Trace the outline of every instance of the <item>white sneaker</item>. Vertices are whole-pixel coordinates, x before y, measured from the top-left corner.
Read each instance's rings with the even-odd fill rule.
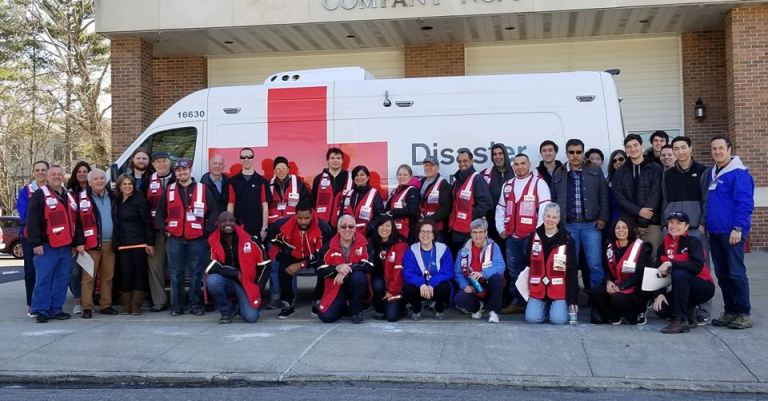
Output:
[[[79,304],[75,304],[73,308],[73,314],[78,315],[82,314],[82,306]]]
[[[479,310],[471,315],[472,319],[476,319],[477,320],[482,319],[482,309]]]
[[[488,322],[491,323],[499,323],[499,318],[497,314],[491,310]]]

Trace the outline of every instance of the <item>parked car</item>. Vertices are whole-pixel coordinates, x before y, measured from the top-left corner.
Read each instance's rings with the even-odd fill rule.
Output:
[[[0,216],[0,252],[7,253],[18,259],[23,259],[23,248],[19,237],[20,223],[19,217],[13,216]]]

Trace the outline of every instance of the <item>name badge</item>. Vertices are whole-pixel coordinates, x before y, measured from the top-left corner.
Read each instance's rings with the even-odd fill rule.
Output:
[[[204,209],[202,208],[195,208],[193,212],[193,214],[197,217],[203,218],[204,216]]]
[[[402,223],[400,223],[396,222],[395,225],[395,226],[397,230],[401,230],[403,226],[402,227]]]
[[[713,181],[709,186],[709,191],[711,191],[716,190],[717,186],[717,181]]]
[[[622,268],[621,272],[624,273],[634,273],[636,269],[636,264],[635,262],[625,261],[622,266]]]
[[[430,193],[428,196],[427,201],[427,203],[433,204],[437,204],[439,200],[439,194],[434,194]]]
[[[160,183],[156,182],[152,182],[149,187],[153,192],[155,192],[160,189]]]
[[[324,179],[321,179],[320,185],[324,188],[328,187],[330,184],[330,180],[326,178],[322,178]]]
[[[531,278],[530,279],[530,284],[539,284],[541,282],[541,278],[537,277],[533,277]]]
[[[171,221],[168,223],[168,227],[173,228],[174,228],[178,226],[178,222],[176,221]]]
[[[555,262],[553,265],[553,270],[556,271],[561,272],[565,271],[566,267],[565,264],[561,262],[555,261]]]
[[[564,282],[565,281],[561,278],[553,278],[552,280],[552,284],[555,285],[562,285]]]
[[[85,230],[84,232],[84,236],[89,237],[94,235],[94,230],[92,229],[88,230]]]
[[[205,206],[203,202],[193,202],[193,207],[197,209],[204,209]]]
[[[458,212],[457,214],[457,218],[461,219],[463,220],[467,218],[467,214],[462,212]]]
[[[536,198],[534,195],[525,195],[523,198],[524,201],[527,202],[535,202]]]
[[[537,254],[538,254],[542,251],[542,247],[541,243],[535,241],[532,247],[532,251]]]
[[[360,212],[360,218],[366,220],[370,220],[372,209],[371,207],[363,206],[362,205]]]
[[[50,207],[54,209],[58,202],[55,199],[51,198],[49,198],[46,200],[46,204]]]
[[[190,222],[194,222],[196,221],[196,217],[194,213],[187,213],[186,216],[186,220]]]
[[[287,204],[282,202],[277,204],[277,210],[278,210],[282,211],[287,209]]]
[[[192,229],[202,229],[202,225],[198,223],[191,223],[190,225]]]
[[[297,205],[299,200],[299,194],[297,193],[289,193],[288,198],[289,196],[288,204],[293,207]]]
[[[79,205],[80,205],[80,209],[86,210],[90,208],[91,206],[91,205],[90,201],[84,200],[82,201],[81,201]]]
[[[522,224],[532,224],[533,222],[534,221],[530,218],[521,218],[520,220]]]
[[[317,212],[320,213],[325,213],[327,209],[327,207],[317,207]]]
[[[557,255],[554,255],[554,261],[557,262],[565,263],[566,261],[566,255],[559,254],[555,254]]]
[[[462,190],[461,192],[460,190],[460,195],[459,195],[461,199],[468,200],[471,198],[471,191],[469,190]]]

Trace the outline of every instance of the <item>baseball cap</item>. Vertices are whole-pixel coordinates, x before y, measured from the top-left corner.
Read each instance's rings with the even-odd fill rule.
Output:
[[[191,168],[192,166],[192,161],[186,158],[180,158],[176,160],[175,168]]]
[[[170,159],[170,155],[168,152],[164,151],[155,151],[157,152],[153,152],[151,158],[152,161],[162,158],[166,158]]]
[[[434,156],[428,156],[423,160],[422,164],[428,163],[432,163],[434,165],[439,166],[439,164],[437,160]]]
[[[667,220],[674,219],[675,219],[682,222],[689,223],[689,217],[687,213],[683,211],[676,211],[671,213],[667,216]]]

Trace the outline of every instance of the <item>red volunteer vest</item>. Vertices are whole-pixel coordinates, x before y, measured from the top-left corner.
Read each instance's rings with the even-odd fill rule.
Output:
[[[386,286],[386,291],[392,295],[388,300],[388,302],[399,300],[402,298],[403,276],[402,277],[403,262],[402,262],[404,255],[408,249],[408,245],[404,241],[399,241],[392,246],[389,250],[383,250],[380,255],[384,265],[384,278]]]
[[[451,230],[461,233],[468,233],[472,230],[470,228],[472,216],[472,210],[475,202],[473,186],[474,180],[478,173],[474,172],[467,179],[459,190],[454,195],[453,209],[449,219],[449,223]]]
[[[99,246],[99,229],[91,199],[88,195],[86,190],[82,190],[79,195],[79,213],[85,240],[84,246],[86,250],[94,249]]]
[[[503,189],[506,199],[506,205],[504,223],[506,235],[518,238],[524,238],[531,234],[536,228],[538,220],[538,184],[539,178],[531,175],[519,198],[515,197],[514,188],[516,178],[509,180],[505,185]]]
[[[64,204],[52,193],[47,185],[40,188],[43,190],[45,207],[44,213],[47,229],[48,244],[53,248],[57,248],[65,246],[71,246],[74,240],[75,230],[75,224],[77,216],[77,203],[70,193],[66,193],[69,202],[69,206]]]
[[[642,239],[636,239],[634,243],[625,251],[621,258],[617,262],[613,248],[613,244],[608,244],[606,255],[608,263],[608,268],[616,279],[619,286],[631,277],[636,272],[638,260],[643,243]],[[622,290],[621,293],[628,294],[634,292],[635,288],[633,287]]]
[[[391,210],[397,209],[401,209],[405,207],[405,201],[409,191],[412,190],[417,190],[415,187],[408,185],[398,187],[390,200]],[[410,218],[406,217],[394,218],[396,228],[404,238],[408,238],[410,233]]]
[[[354,191],[349,191],[344,198],[342,213],[342,215],[347,214],[351,215],[355,218],[357,233],[365,235],[367,224],[374,218],[372,207],[377,191],[375,188],[370,188],[366,195],[359,199],[353,210],[351,203],[351,198]]]
[[[477,250],[473,243],[470,246],[470,252],[462,256],[460,263],[461,268],[464,275],[468,280],[471,273],[474,272],[481,272],[492,265],[493,243],[491,242],[483,249]],[[478,297],[482,298],[486,296],[486,291],[477,294]],[[482,284],[488,281],[484,278],[483,278],[478,281]]]
[[[324,264],[333,266],[346,263],[353,264],[360,262],[368,262],[367,241],[363,235],[356,233],[351,249],[348,260],[345,260],[342,252],[339,235],[334,236],[330,243],[329,248],[324,257]],[[324,285],[324,292],[319,304],[319,311],[325,312],[337,296],[343,285],[335,283],[333,278],[325,278],[323,283]]]
[[[421,211],[421,218],[430,217],[439,209],[439,191],[440,187],[445,180],[443,177],[438,177],[424,192],[425,196],[422,198],[420,207]],[[441,232],[444,228],[444,221],[436,221],[436,229]]]
[[[279,232],[276,237],[295,247],[291,252],[291,256],[297,260],[311,259],[322,248],[323,242],[322,233],[319,228],[319,220],[315,214],[307,232],[299,230],[295,217],[289,218],[281,227]],[[269,255],[272,259],[276,258],[279,251],[278,247],[274,246],[270,249]]]
[[[238,225],[236,231],[238,242],[237,246],[238,250],[238,260],[240,268],[241,284],[246,293],[251,307],[255,309],[259,308],[261,301],[261,297],[260,288],[257,282],[258,274],[257,266],[261,266],[266,264],[270,261],[264,261],[261,249],[255,242],[251,241],[250,236],[243,228],[242,226]],[[211,258],[223,264],[227,261],[223,245],[221,243],[221,235],[220,230],[216,230],[208,237],[208,243],[211,249]]]
[[[205,213],[207,209],[205,193],[205,185],[201,183],[192,183],[195,187],[188,206],[185,208],[182,201],[182,195],[178,187],[178,183],[174,182],[168,186],[167,203],[167,214],[165,230],[175,237],[182,237],[188,240],[200,238],[203,236],[203,226]]]
[[[529,296],[541,300],[548,298],[551,300],[562,300],[566,298],[567,245],[561,245],[553,249],[546,261],[544,259],[544,255],[542,243],[538,234],[535,234],[531,250],[530,270],[529,281]],[[559,261],[563,264],[562,268],[555,268],[555,261]]]
[[[334,190],[331,179],[332,177],[328,172],[323,171],[317,191],[316,208],[316,213],[320,219],[329,223],[332,227],[336,227],[339,215],[339,208],[342,199],[352,188],[353,182],[352,178],[348,173],[348,179],[343,191],[334,195]]]
[[[664,247],[665,251],[663,255],[659,258],[659,262],[662,263],[667,261],[678,262],[685,262],[689,260],[689,255],[687,252],[679,253],[679,242],[680,236],[676,239],[669,234],[664,237]],[[706,262],[706,260],[703,266],[697,277],[712,282],[714,282]],[[705,252],[705,261],[706,259],[706,249]]]
[[[286,190],[281,197],[275,184],[276,178],[273,177],[270,182],[270,186],[272,189],[272,200],[269,204],[268,209],[268,224],[271,224],[284,216],[296,214],[296,206],[299,201],[299,192],[297,178],[295,175],[290,175],[290,184]]]
[[[166,191],[162,184],[162,181],[155,171],[151,176],[148,186],[147,195],[147,199],[149,203],[151,216],[154,217],[162,195]]]

